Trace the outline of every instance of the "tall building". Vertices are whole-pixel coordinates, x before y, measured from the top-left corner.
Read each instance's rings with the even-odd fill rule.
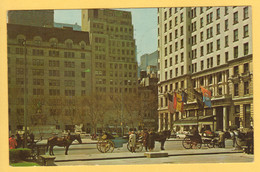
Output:
[[[145,54],[140,57],[140,68],[141,70],[145,70],[146,72],[147,66],[157,66],[158,64],[158,52],[156,49],[156,51],[150,54]]]
[[[229,127],[235,125],[238,127],[248,127],[252,125],[253,121],[253,83],[252,76],[253,72],[252,67],[252,18],[251,7],[233,6],[235,7],[201,7],[179,8],[158,8],[158,47],[159,55],[158,62],[159,69],[158,73],[159,77],[159,81],[158,88],[159,92],[158,99],[159,106],[158,108],[159,130],[168,129],[173,129],[177,131],[189,130],[194,126],[199,126],[199,130],[203,125],[211,128],[211,130],[225,130]],[[177,112],[172,115],[168,110],[167,105],[168,101],[167,97],[167,93],[180,92],[183,91],[188,92],[188,103],[184,105],[184,113]],[[194,90],[200,91],[200,85],[211,91],[212,95],[212,108],[205,106],[203,111],[198,110],[198,106],[194,96]]]
[[[8,11],[8,23],[13,24],[26,25],[30,26],[47,27],[53,27],[54,25],[54,10],[12,10],[14,11],[10,10],[12,11]]]
[[[45,125],[45,126],[56,125],[57,129],[74,129],[74,125],[82,122],[81,115],[84,111],[84,107],[81,107],[79,102],[82,97],[91,93],[91,49],[89,37],[89,32],[84,32],[74,31],[70,29],[51,28],[30,26],[11,24],[7,24],[8,44],[8,73],[9,105],[9,121],[10,129],[12,133],[23,128],[24,124],[24,107],[27,107],[27,122],[29,127]]]
[[[94,92],[97,93],[104,94],[103,99],[106,99],[108,103],[114,103],[115,97],[120,98],[128,96],[137,92],[137,73],[136,48],[133,34],[134,28],[133,30],[131,12],[107,9],[91,9],[89,10],[82,10],[82,31],[87,31],[91,33],[90,38],[92,49],[93,60],[92,62],[93,76],[93,84]],[[120,122],[122,125],[123,118],[115,114],[114,109],[112,109],[109,116],[104,117],[111,121],[109,124]],[[126,108],[123,108],[125,113]]]

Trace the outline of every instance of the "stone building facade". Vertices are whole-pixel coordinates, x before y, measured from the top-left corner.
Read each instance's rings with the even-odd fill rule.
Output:
[[[48,27],[53,27],[54,25],[54,10],[12,10],[8,11],[8,23],[13,24],[25,25],[29,26]]]
[[[199,130],[203,125],[209,127],[213,130],[227,130],[230,126],[235,125],[239,127],[248,127],[253,125],[253,83],[252,76],[253,72],[252,67],[252,18],[251,7],[234,6],[236,7],[200,7],[178,8],[158,8],[158,47],[159,55],[158,62],[159,71],[158,98],[159,106],[158,108],[159,130],[170,129],[178,131],[188,131],[194,126],[199,126]],[[184,113],[177,112],[173,114],[169,113],[167,106],[167,93],[180,92],[183,91],[188,92],[188,103],[184,105]],[[194,96],[194,90],[199,91],[201,85],[212,92],[212,108],[205,106],[203,111],[198,110],[198,106]]]
[[[13,133],[18,129],[22,129],[24,122],[24,109],[26,100],[27,114],[27,120],[28,126],[47,125],[53,125],[60,129],[68,129],[73,125],[78,124],[81,120],[79,115],[83,110],[83,106],[78,108],[80,97],[91,94],[91,73],[86,71],[91,71],[91,49],[88,32],[80,32],[69,29],[62,29],[30,26],[11,24],[7,24],[8,44],[8,73],[9,105],[9,111],[10,129]],[[25,85],[26,87],[26,95],[25,92]],[[71,115],[75,116],[73,119]]]

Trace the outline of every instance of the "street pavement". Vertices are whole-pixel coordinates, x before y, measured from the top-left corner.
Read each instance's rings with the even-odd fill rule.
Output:
[[[183,149],[181,140],[175,139],[171,139],[165,142],[165,146],[166,150],[162,151],[160,149],[160,143],[156,141],[154,152],[164,152],[168,153],[169,157],[153,158],[147,158],[144,155],[145,151],[134,153],[129,152],[127,148],[125,143],[123,147],[117,148],[111,153],[102,153],[97,150],[96,145],[97,141],[86,138],[82,140],[83,144],[79,144],[75,141],[69,148],[69,155],[64,155],[65,150],[64,147],[54,147],[54,153],[56,157],[55,164],[59,166],[80,165],[113,165],[146,164],[162,164],[166,163],[172,164],[177,163],[211,163],[242,162],[254,162],[254,156],[245,154],[241,150],[237,150],[232,147],[232,141],[227,139],[226,144],[226,148],[208,148],[203,144],[201,149]]]

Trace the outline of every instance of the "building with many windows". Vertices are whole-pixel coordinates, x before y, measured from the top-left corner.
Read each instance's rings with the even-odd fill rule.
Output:
[[[239,127],[248,127],[253,125],[253,83],[252,76],[253,72],[252,67],[252,19],[251,8],[246,6],[236,6],[232,7],[200,7],[178,8],[158,8],[158,49],[159,53],[158,64],[159,71],[158,96],[158,100],[159,104],[158,108],[159,130],[168,129],[173,129],[179,131],[189,130],[194,126],[202,127],[203,125],[211,128],[211,130],[225,130],[231,126],[235,125]],[[176,112],[172,115],[168,110],[168,104],[167,93],[179,92],[184,91],[188,94],[188,103],[184,105],[184,113]],[[203,111],[199,110],[194,94],[194,90],[200,91],[200,85],[211,91],[212,95],[212,108],[205,106]]]
[[[13,24],[26,25],[30,26],[47,27],[53,27],[54,25],[54,10],[12,10],[8,11],[8,23]]]
[[[80,106],[79,99],[91,93],[91,60],[91,49],[88,32],[81,32],[70,29],[49,28],[11,24],[7,24],[8,44],[8,79],[9,101],[9,111],[10,129],[13,133],[18,129],[22,129],[24,122],[24,107],[27,106],[27,120],[28,126],[51,125],[56,125],[57,129],[69,129],[83,120],[79,116],[84,112],[84,108]]]
[[[134,32],[132,21],[131,12],[107,9],[90,9],[88,10],[82,10],[82,31],[86,31],[90,32],[90,40],[92,48],[93,62],[92,60],[93,78],[93,87],[95,92],[104,95],[103,99],[107,100],[107,103],[111,103],[110,107],[114,107],[116,99],[122,100],[138,92],[137,73],[136,48],[133,32]],[[113,127],[121,123],[122,126],[125,120],[127,107],[122,106],[118,110],[112,109],[109,116],[105,116],[109,122],[107,123]],[[126,104],[120,101],[119,104]]]

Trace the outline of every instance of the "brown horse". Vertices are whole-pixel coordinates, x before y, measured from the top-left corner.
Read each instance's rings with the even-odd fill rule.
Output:
[[[50,155],[54,155],[53,150],[53,148],[54,146],[65,147],[65,155],[68,155],[68,150],[70,145],[71,145],[74,140],[77,140],[81,145],[82,141],[80,136],[79,134],[77,135],[70,135],[66,137],[60,137],[54,136],[49,138],[47,142],[47,150],[48,152],[48,148],[50,145],[49,154]]]

